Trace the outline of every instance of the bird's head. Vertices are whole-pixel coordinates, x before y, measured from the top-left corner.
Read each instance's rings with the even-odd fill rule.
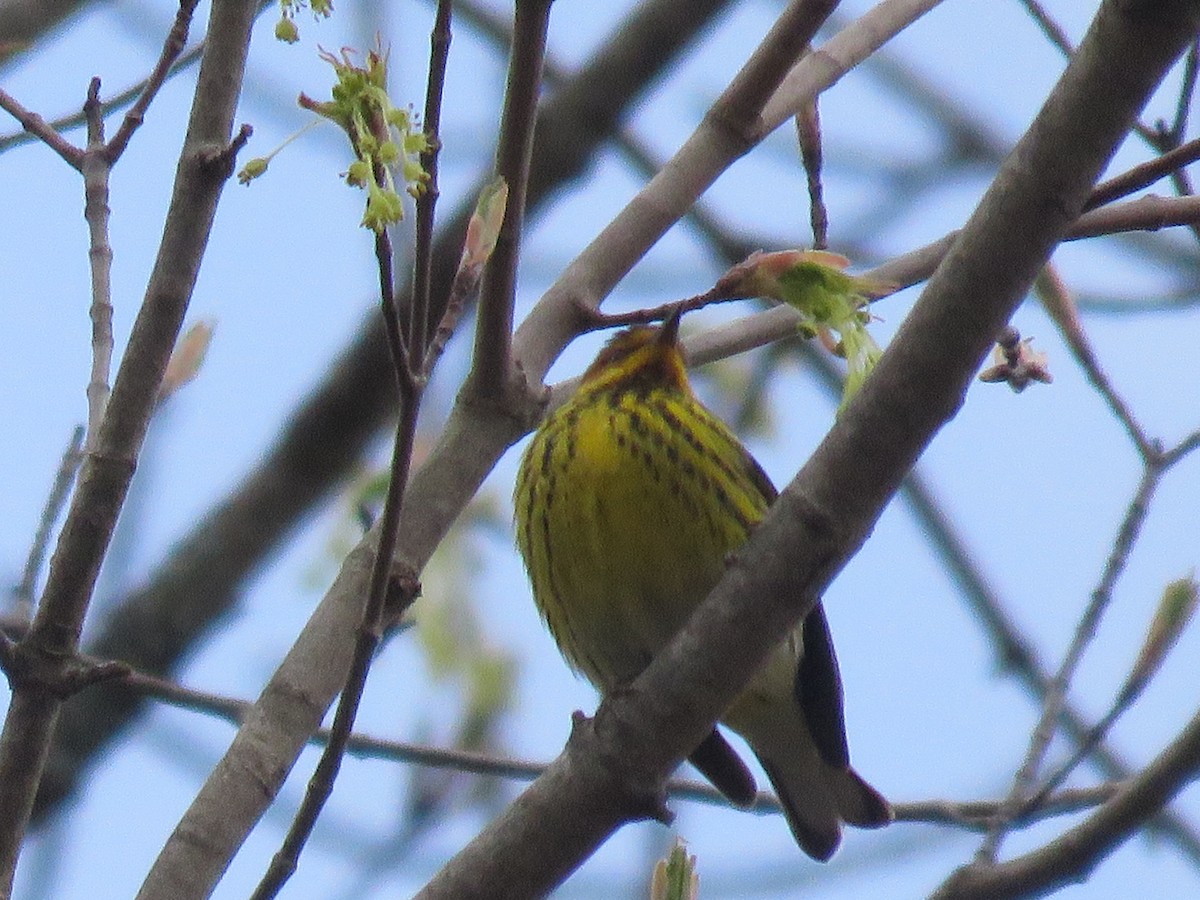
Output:
[[[677,308],[660,326],[635,326],[619,332],[612,337],[583,375],[583,387],[593,389],[635,389],[639,387],[671,387],[684,391],[690,391],[683,352],[678,339],[680,312]]]

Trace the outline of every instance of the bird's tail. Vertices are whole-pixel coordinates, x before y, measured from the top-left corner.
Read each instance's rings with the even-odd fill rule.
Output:
[[[842,822],[866,828],[883,826],[892,820],[893,814],[889,803],[850,767],[834,765],[822,759],[802,717],[784,716],[782,722],[777,719],[766,728],[762,722],[746,736],[759,759],[780,801],[790,828],[798,844],[809,856],[822,861],[828,860],[840,844]]]

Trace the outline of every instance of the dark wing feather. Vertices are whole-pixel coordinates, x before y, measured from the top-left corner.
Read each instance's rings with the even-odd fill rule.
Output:
[[[805,619],[802,631],[803,653],[797,670],[794,691],[820,755],[825,762],[837,768],[849,767],[849,758],[844,719],[842,686],[836,657],[828,625],[822,606],[819,602]]]
[[[754,777],[740,757],[715,728],[688,758],[692,765],[699,771],[728,799],[737,806],[750,807],[756,798],[757,786]]]
[[[769,477],[755,458],[739,442],[747,473],[752,483],[769,506],[773,503],[778,496],[778,492]]]

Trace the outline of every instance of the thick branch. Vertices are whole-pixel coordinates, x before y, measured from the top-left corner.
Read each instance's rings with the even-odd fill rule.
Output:
[[[957,410],[984,354],[1087,198],[1090,187],[1148,97],[1200,24],[1200,8],[1177,0],[1132,4],[1110,1],[1102,6],[1091,31],[1026,136],[1017,145],[877,368],[814,455],[788,487],[725,577],[689,623],[628,690],[605,700],[592,726],[577,729],[561,758],[437,876],[422,897],[485,897],[487,885],[514,884],[532,894],[545,892],[621,823],[638,814],[622,785],[661,786],[679,761],[698,743],[784,633],[812,607],[820,593],[863,540],[923,448]]]

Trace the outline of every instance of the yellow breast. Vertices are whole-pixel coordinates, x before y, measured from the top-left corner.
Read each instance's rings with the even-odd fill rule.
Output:
[[[542,425],[526,452],[515,492],[518,542],[529,569],[536,601],[566,658],[602,689],[633,679],[675,632],[721,577],[727,555],[742,545],[768,505],[761,473],[733,435],[687,392],[654,389],[585,395],[562,407]]]

